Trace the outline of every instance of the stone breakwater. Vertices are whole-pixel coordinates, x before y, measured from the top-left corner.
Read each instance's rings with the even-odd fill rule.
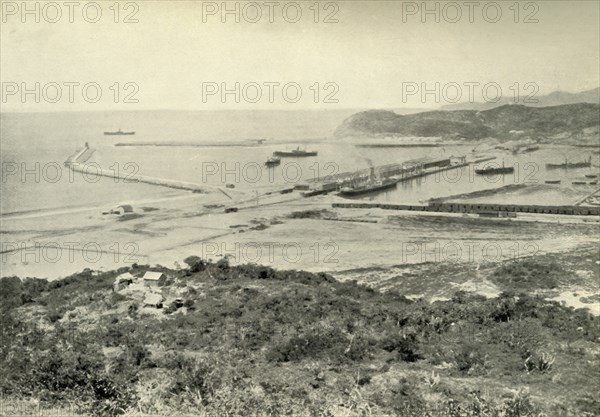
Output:
[[[96,165],[86,165],[85,162],[90,159],[94,151],[87,144],[68,158],[64,163],[65,166],[74,171],[83,173],[87,176],[100,176],[112,178],[130,183],[143,183],[175,189],[191,191],[198,193],[204,193],[209,192],[209,187],[213,191],[218,188],[186,182],[178,181],[128,173],[124,174],[110,170],[106,170],[101,168]]]

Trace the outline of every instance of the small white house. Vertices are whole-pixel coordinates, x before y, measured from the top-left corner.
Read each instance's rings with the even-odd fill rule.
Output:
[[[112,210],[111,211],[112,214],[122,215],[128,213],[133,213],[133,208],[132,206],[128,204],[123,204],[125,205],[120,205],[115,208]]]
[[[162,280],[166,279],[166,275],[164,273],[160,272],[150,271],[148,271],[144,274],[143,279],[145,284],[152,287],[157,287],[159,286],[159,282],[162,278]]]
[[[109,210],[106,210],[102,212],[103,215],[107,215],[112,214],[121,215],[135,212],[132,206],[128,204],[124,204],[115,207]]]

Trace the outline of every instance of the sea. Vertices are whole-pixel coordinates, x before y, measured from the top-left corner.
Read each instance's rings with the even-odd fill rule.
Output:
[[[417,203],[433,198],[456,195],[524,183],[541,186],[549,179],[561,179],[563,187],[560,192],[545,191],[528,195],[530,204],[571,204],[581,192],[572,182],[583,178],[599,168],[546,170],[545,163],[578,162],[593,157],[594,164],[598,164],[598,155],[593,149],[555,145],[542,145],[538,151],[514,155],[510,152],[494,149],[494,142],[482,144],[438,142],[438,146],[419,146],[419,138],[404,138],[411,147],[362,147],[358,145],[386,142],[386,139],[365,137],[348,140],[334,138],[335,128],[357,110],[273,111],[169,111],[6,113],[0,114],[0,155],[2,170],[0,213],[4,217],[84,207],[108,208],[131,201],[176,196],[187,191],[140,183],[100,178],[93,174],[98,167],[125,175],[141,175],[214,187],[234,186],[241,191],[258,193],[276,187],[286,188],[331,174],[354,171],[384,164],[401,163],[420,158],[444,158],[463,155],[495,155],[496,159],[486,164],[515,166],[515,172],[509,175],[489,177],[475,175],[473,166],[459,168],[434,175],[401,183],[386,192],[362,196],[363,200],[396,203]],[[263,163],[277,150],[289,150],[298,148],[318,151],[318,156],[306,158],[284,158],[280,166],[268,169]],[[87,163],[87,174],[74,173],[63,165],[64,161],[87,143],[94,153]],[[103,132],[119,130],[137,132],[131,136],[106,136]],[[168,144],[172,146],[136,146],[140,144]]]

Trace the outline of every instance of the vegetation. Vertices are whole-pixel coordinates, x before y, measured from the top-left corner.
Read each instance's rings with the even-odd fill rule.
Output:
[[[388,135],[430,137],[439,136],[460,137],[471,140],[493,137],[507,139],[511,137],[510,130],[519,130],[534,138],[542,139],[548,136],[566,133],[577,134],[588,128],[599,126],[598,114],[600,105],[596,103],[577,103],[548,107],[530,107],[522,105],[505,105],[484,111],[470,110],[446,111],[431,111],[407,115],[401,115],[385,110],[372,110],[356,113],[344,121],[335,131],[337,137],[373,135]]]
[[[520,260],[520,261],[507,263],[501,266],[491,274],[490,280],[503,289],[517,289],[523,291],[533,291],[537,289],[554,289],[563,283],[570,274],[556,262],[539,262],[535,260]]]
[[[295,211],[289,214],[287,218],[296,219],[319,219],[336,217],[336,214],[326,209],[310,209],[312,210]]]
[[[598,349],[600,333],[598,319],[583,310],[575,310],[527,293],[505,292],[493,299],[458,291],[451,300],[429,303],[422,300],[411,301],[396,291],[380,292],[353,282],[338,282],[327,274],[277,270],[257,265],[230,266],[225,258],[214,264],[193,256],[185,259],[190,268],[179,270],[160,269],[170,278],[160,289],[166,298],[177,293],[177,303],[166,302],[163,311],[146,307],[130,292],[113,293],[114,277],[127,270],[138,278],[150,267],[137,265],[106,273],[83,272],[58,281],[10,277],[1,279],[0,395],[5,398],[20,399],[34,398],[58,405],[73,403],[84,415],[113,416],[135,411],[164,416],[181,413],[232,416],[489,416],[504,417],[600,415],[600,403],[593,382],[599,378]],[[502,265],[494,274],[498,279],[524,271],[523,290],[541,284],[540,264]]]

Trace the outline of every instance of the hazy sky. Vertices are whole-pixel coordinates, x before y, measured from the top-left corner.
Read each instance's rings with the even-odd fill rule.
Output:
[[[239,3],[240,23],[236,23],[234,14],[221,16],[221,2],[147,1],[120,3],[119,23],[115,23],[114,1],[97,2],[103,14],[95,24],[83,19],[83,2],[74,9],[73,22],[69,22],[69,8],[58,1],[62,15],[58,20],[55,7],[39,3],[40,23],[35,22],[35,13],[23,16],[20,2],[2,2],[2,15],[0,67],[3,91],[2,110],[56,110],[181,109],[259,109],[437,107],[456,97],[457,90],[448,83],[458,83],[463,102],[468,99],[469,88],[464,83],[496,83],[507,96],[519,91],[521,97],[539,86],[538,95],[557,90],[574,92],[597,87],[600,83],[599,1],[549,1],[527,2],[473,2],[471,23],[467,2],[427,2],[429,10],[439,7],[440,21],[436,22],[435,12],[421,17],[422,2],[362,1],[321,2],[316,24],[314,2],[275,2],[271,24],[267,2]],[[450,90],[436,104],[434,95],[403,95],[403,85],[434,88],[436,81]],[[87,83],[97,83],[103,93],[97,104],[85,101],[80,87]],[[213,87],[235,89],[235,82],[240,82],[240,103],[235,103],[235,95],[202,95]],[[36,81],[40,84],[40,103],[35,103],[34,93],[22,98],[19,91],[10,96],[16,86],[34,89]],[[69,88],[64,82],[81,83],[73,88],[75,103],[69,104]],[[475,101],[484,101],[481,86],[472,86]],[[124,23],[123,19],[133,11],[138,23]],[[86,16],[91,21],[95,16],[95,6],[88,6]],[[139,103],[122,103],[128,92]],[[115,82],[120,83],[118,103],[114,103]],[[256,19],[257,4],[263,14],[257,23],[246,21]],[[286,21],[295,19],[298,7],[303,13],[296,24]],[[257,82],[263,95],[256,103],[256,86]],[[55,84],[60,84],[62,96],[57,100]],[[290,83],[285,99],[281,88],[285,83]],[[93,102],[95,86],[85,95]],[[293,104],[298,86],[303,95]],[[338,103],[324,103],[327,94]],[[327,15],[339,22],[323,23]],[[228,2],[227,8],[235,10],[236,2]],[[273,91],[273,103],[269,103],[269,89]],[[497,19],[497,4],[502,14]],[[458,4],[462,17],[456,16]],[[524,23],[528,18],[539,22]]]

